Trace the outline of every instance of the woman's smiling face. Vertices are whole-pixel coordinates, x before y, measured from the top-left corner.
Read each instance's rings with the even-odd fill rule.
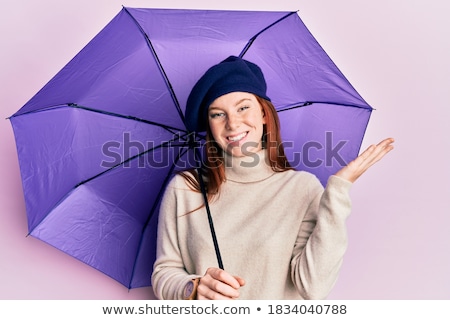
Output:
[[[221,148],[227,153],[233,156],[242,157],[261,150],[262,146],[263,125],[266,123],[265,117],[261,106],[254,95],[246,92],[233,92],[221,96],[213,101],[209,107],[208,112],[208,120],[212,136]]]

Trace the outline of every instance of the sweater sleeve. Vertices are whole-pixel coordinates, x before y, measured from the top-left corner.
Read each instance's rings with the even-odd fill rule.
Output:
[[[176,190],[180,188],[177,186],[183,178],[179,177],[175,177],[167,187],[162,200],[159,213],[156,258],[152,275],[152,284],[153,290],[157,298],[163,300],[172,300],[183,299],[183,293],[185,285],[190,280],[200,275],[191,275],[186,271],[178,244],[177,211],[177,199]]]
[[[291,276],[301,295],[306,299],[325,299],[333,287],[338,277],[339,272],[347,246],[347,239],[346,220],[351,210],[351,203],[349,193],[352,183],[336,176],[331,176],[324,191],[321,186],[312,187],[311,192],[311,201],[300,227],[291,262]]]

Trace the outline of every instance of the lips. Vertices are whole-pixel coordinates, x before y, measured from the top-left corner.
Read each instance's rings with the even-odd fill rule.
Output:
[[[243,132],[243,133],[236,135],[232,136],[228,136],[227,139],[228,141],[233,142],[237,142],[241,140],[247,136],[248,132]]]

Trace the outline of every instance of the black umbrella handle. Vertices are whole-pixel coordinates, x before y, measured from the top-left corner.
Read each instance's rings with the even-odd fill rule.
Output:
[[[211,212],[209,207],[209,203],[207,198],[207,194],[206,190],[202,176],[201,169],[197,168],[199,184],[200,184],[200,188],[203,195],[205,207],[207,212],[208,219],[212,237],[214,245],[216,256],[218,261],[218,265],[220,269],[224,270],[223,264],[221,256],[217,239],[215,231],[212,217]]]

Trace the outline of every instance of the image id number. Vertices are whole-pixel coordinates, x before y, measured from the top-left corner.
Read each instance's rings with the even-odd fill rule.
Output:
[[[346,305],[326,305],[328,304],[323,305],[319,304],[315,305],[274,305],[270,304],[269,306],[268,304],[269,310],[268,314],[301,314],[346,314],[347,312]]]

